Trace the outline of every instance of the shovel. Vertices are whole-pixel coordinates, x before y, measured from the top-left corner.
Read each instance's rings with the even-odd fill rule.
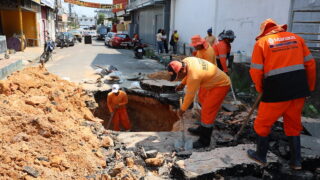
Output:
[[[107,125],[107,128],[105,129],[109,129],[114,116],[117,111],[117,108],[111,115],[109,119],[109,121]]]
[[[251,116],[258,105],[262,97],[262,93],[259,93],[259,94],[254,103],[253,106],[252,106],[250,111],[243,123],[240,129],[235,136],[234,139],[235,142],[239,142],[238,141],[239,136],[243,133],[245,127],[248,123],[250,119]]]
[[[193,148],[192,145],[193,144],[192,140],[190,140],[186,141],[185,136],[185,127],[184,122],[185,124],[183,117],[179,116],[180,123],[182,131],[181,130],[181,135],[182,139],[180,140],[176,140],[174,144],[174,147],[178,152],[190,150]],[[180,107],[181,109],[182,103],[182,98],[179,99]]]

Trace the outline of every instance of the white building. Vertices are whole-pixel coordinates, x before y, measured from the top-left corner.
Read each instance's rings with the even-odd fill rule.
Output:
[[[95,18],[93,17],[88,17],[84,15],[80,17],[79,16],[78,20],[80,28],[87,28],[94,27],[96,23],[95,20]]]
[[[245,51],[250,57],[255,42],[255,38],[259,32],[261,22],[268,18],[272,18],[280,24],[289,24],[289,30],[293,32],[301,31],[306,32],[313,29],[314,33],[320,31],[319,24],[308,24],[305,22],[293,24],[297,20],[312,21],[316,21],[316,15],[308,14],[307,10],[311,10],[315,7],[320,7],[320,1],[310,0],[269,0],[267,1],[261,0],[183,0],[171,0],[171,8],[170,33],[174,30],[178,30],[180,37],[180,48],[185,44],[187,48],[193,35],[199,34],[203,37],[206,36],[206,32],[211,26],[213,29],[213,34],[216,36],[224,30],[232,29],[235,32],[236,38],[232,45],[232,52]],[[308,19],[297,16],[302,14],[297,14],[293,17],[292,13],[297,10],[303,10],[307,12],[301,17],[307,17]],[[306,36],[304,33],[299,34],[306,39],[310,38],[310,36]],[[313,39],[317,39],[317,37],[313,37]],[[313,46],[320,46],[319,45],[311,45]]]

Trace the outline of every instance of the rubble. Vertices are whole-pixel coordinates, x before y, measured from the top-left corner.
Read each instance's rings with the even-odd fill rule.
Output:
[[[19,179],[25,177],[36,177],[44,179],[51,179],[80,178],[89,174],[93,174],[101,168],[105,163],[104,159],[95,156],[92,150],[99,148],[100,142],[97,136],[92,133],[89,127],[85,127],[80,125],[85,119],[90,119],[92,123],[98,122],[86,105],[85,101],[92,101],[91,97],[87,96],[85,92],[78,86],[49,73],[44,69],[37,67],[31,67],[14,73],[6,80],[0,81],[0,135],[1,139],[0,156],[0,179]]]
[[[143,80],[139,82],[142,89],[158,93],[175,93],[175,89],[179,82],[172,82],[165,80]]]

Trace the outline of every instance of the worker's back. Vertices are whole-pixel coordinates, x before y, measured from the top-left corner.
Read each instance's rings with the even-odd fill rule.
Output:
[[[290,32],[279,32],[279,33],[268,35],[263,37],[256,42],[252,58],[252,68],[263,70],[259,73],[253,73],[253,78],[260,76],[264,76],[263,87],[264,96],[262,101],[269,102],[276,102],[289,100],[308,96],[310,92],[309,91],[308,82],[304,63],[312,58],[312,57],[302,38]]]

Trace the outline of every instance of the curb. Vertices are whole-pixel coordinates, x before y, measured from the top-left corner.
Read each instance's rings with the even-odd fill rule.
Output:
[[[6,66],[0,69],[0,78],[1,80],[5,78],[11,74],[12,73],[23,68],[24,66],[22,60],[17,60],[17,61]]]

